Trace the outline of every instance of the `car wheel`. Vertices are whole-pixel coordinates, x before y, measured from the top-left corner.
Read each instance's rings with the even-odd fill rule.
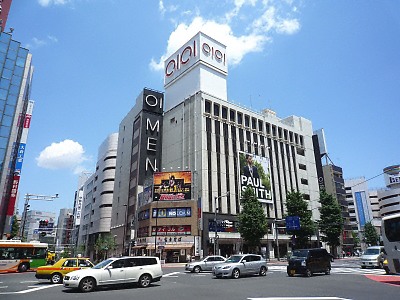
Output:
[[[240,273],[239,269],[234,269],[232,272],[232,278],[237,279],[240,277]]]
[[[21,264],[18,266],[18,272],[25,272],[29,269],[29,265],[25,263]]]
[[[266,276],[267,272],[267,270],[265,266],[262,266],[260,269],[259,275],[262,276]]]
[[[62,275],[59,273],[54,273],[53,275],[52,273],[51,279],[51,283],[56,284],[62,283]]]
[[[200,266],[196,266],[193,268],[193,272],[196,273],[202,272],[201,271],[201,267]]]
[[[326,275],[330,275],[330,269],[328,266],[327,269],[326,268],[325,273]]]
[[[287,272],[287,273],[289,277],[293,277],[294,276],[294,272]]]
[[[305,273],[306,277],[311,277],[312,275],[312,271],[311,273],[310,269],[307,269]]]
[[[138,282],[140,287],[143,288],[144,288],[148,287],[151,283],[152,279],[150,275],[148,274],[144,274],[139,278],[139,282]]]
[[[79,285],[79,289],[83,292],[90,292],[94,290],[96,286],[96,283],[94,278],[90,277],[86,277],[82,279]]]

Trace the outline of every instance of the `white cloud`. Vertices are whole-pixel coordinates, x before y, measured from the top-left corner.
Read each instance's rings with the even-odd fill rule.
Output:
[[[46,7],[54,4],[55,5],[64,5],[70,2],[70,0],[38,0],[38,2],[41,6]]]
[[[294,4],[295,0],[285,0],[281,1],[273,0],[232,0],[230,8],[227,1],[227,9],[218,12],[220,16],[214,14],[209,18],[203,16],[201,12],[202,8],[197,6],[191,10],[181,6],[180,11],[199,11],[193,18],[193,14],[186,16],[192,18],[182,22],[184,15],[180,14],[179,23],[177,23],[175,29],[170,35],[165,53],[158,59],[152,59],[149,65],[151,69],[158,71],[163,70],[164,66],[164,61],[180,47],[196,34],[201,31],[226,45],[227,49],[228,62],[231,66],[239,64],[247,54],[257,52],[263,51],[267,43],[272,41],[273,34],[293,34],[299,31],[300,27],[300,23],[298,19],[291,17],[298,12]],[[169,12],[165,7],[165,0],[160,0],[159,7],[163,15]],[[170,20],[174,23],[177,18],[171,16]],[[206,7],[202,7],[205,12]]]
[[[89,159],[84,155],[85,152],[83,146],[76,142],[72,140],[67,139],[58,143],[53,143],[45,148],[39,155],[36,159],[38,166],[47,169],[55,170],[62,169],[69,169],[74,171],[74,173],[79,172],[82,168],[81,164]]]
[[[47,38],[45,39],[40,39],[36,37],[33,37],[31,43],[28,43],[25,47],[29,49],[36,49],[50,44],[57,43],[58,41],[58,39],[56,37],[52,36],[47,36]]]

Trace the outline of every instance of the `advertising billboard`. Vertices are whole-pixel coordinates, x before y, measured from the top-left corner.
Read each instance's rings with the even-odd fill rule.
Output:
[[[180,200],[191,200],[191,171],[179,171],[177,172],[158,172],[154,173],[153,177],[154,187],[153,195],[154,195],[153,199],[157,201]]]
[[[395,166],[391,166],[384,169],[384,176],[386,187],[390,188],[394,188],[398,186],[400,186],[400,165],[393,165]]]
[[[252,187],[259,201],[263,203],[273,203],[272,197],[271,182],[271,177],[269,165],[269,158],[265,158],[248,153],[240,152],[239,155],[240,164],[239,162],[240,170],[240,181],[241,191],[244,191],[248,186]]]

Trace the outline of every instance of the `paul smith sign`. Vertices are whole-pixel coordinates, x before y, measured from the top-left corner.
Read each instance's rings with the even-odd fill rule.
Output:
[[[200,61],[219,72],[227,75],[227,64],[226,47],[222,44],[201,32],[200,32],[166,60],[165,65],[164,85],[166,86],[189,69]]]

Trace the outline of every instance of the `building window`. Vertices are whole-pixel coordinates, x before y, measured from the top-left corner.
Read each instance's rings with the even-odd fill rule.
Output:
[[[234,110],[230,110],[230,120],[231,122],[235,122],[236,121],[235,114],[236,116],[236,112]]]
[[[308,185],[308,180],[303,178],[301,178],[301,183],[305,185]]]
[[[302,164],[299,164],[299,169],[306,170],[307,170],[306,165]]]
[[[239,125],[242,125],[243,123],[243,117],[242,113],[239,113],[238,111],[237,118],[238,120],[237,121]]]
[[[209,113],[210,115],[211,111],[211,102],[207,100],[205,102],[205,113]]]
[[[223,106],[222,107],[222,118],[226,120],[227,120],[227,116],[228,108]]]
[[[310,200],[310,195],[308,194],[303,194],[303,198],[306,200]]]
[[[214,116],[219,117],[220,115],[220,107],[219,105],[215,103],[214,106]]]
[[[261,132],[263,132],[263,127],[264,129],[263,122],[262,120],[258,120],[258,130]]]
[[[245,127],[250,127],[250,117],[247,115],[245,115],[245,125],[244,123]]]
[[[257,128],[257,122],[256,118],[251,118],[251,122],[252,124],[251,128],[254,130],[258,129]]]
[[[270,123],[266,123],[266,132],[267,134],[271,134],[271,127]]]

